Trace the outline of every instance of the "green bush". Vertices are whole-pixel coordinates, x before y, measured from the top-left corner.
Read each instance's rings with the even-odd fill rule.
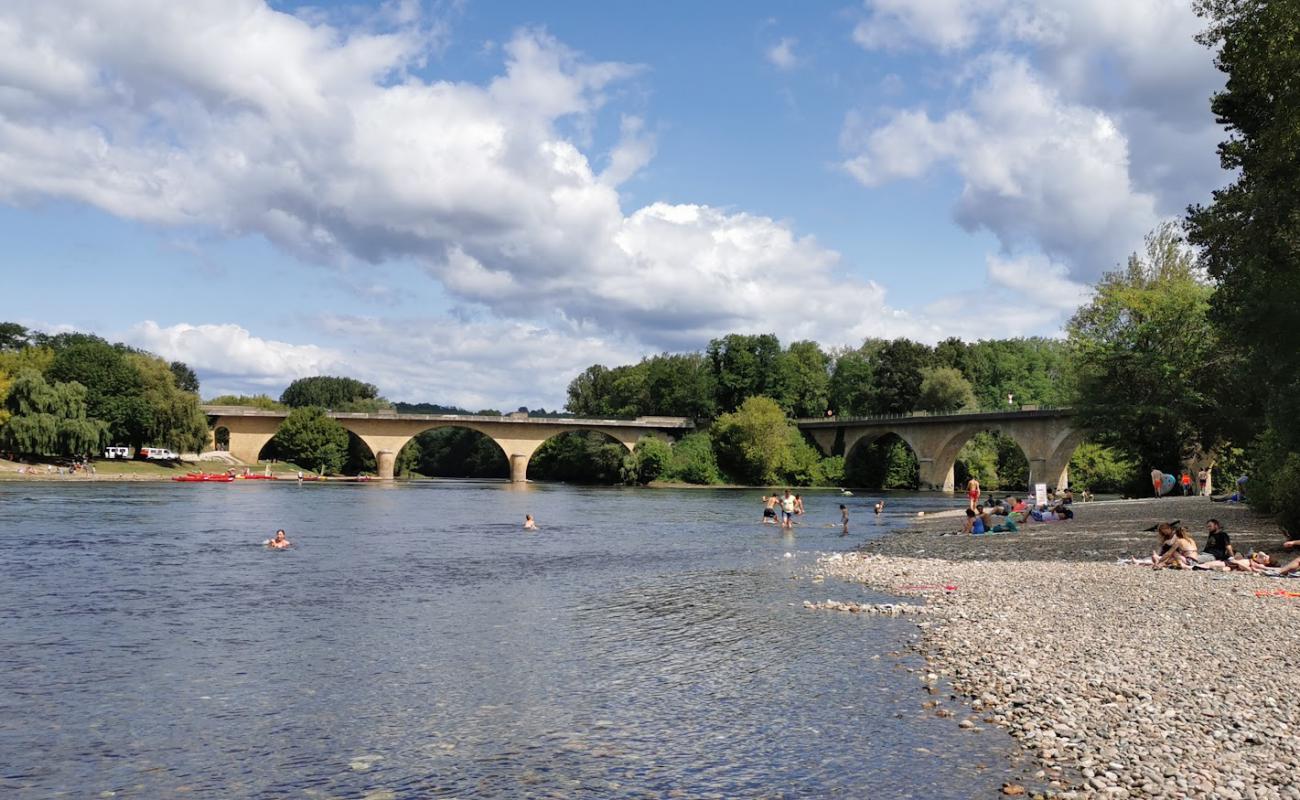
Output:
[[[652,437],[643,437],[635,446],[633,456],[634,473],[635,482],[645,485],[657,479],[667,471],[673,458],[672,446],[660,438]]]
[[[1086,442],[1078,447],[1071,458],[1069,465],[1070,485],[1075,488],[1086,489],[1094,493],[1120,493],[1129,491],[1137,476],[1137,465],[1117,450],[1096,443]]]
[[[697,432],[685,436],[672,447],[672,456],[663,479],[693,484],[708,485],[721,483],[722,479],[718,466],[710,434],[703,432]]]

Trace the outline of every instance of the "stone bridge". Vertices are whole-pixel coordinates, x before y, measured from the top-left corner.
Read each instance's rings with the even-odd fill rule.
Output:
[[[798,427],[811,435],[825,454],[849,454],[858,444],[867,445],[888,434],[897,434],[912,450],[919,460],[921,488],[954,491],[954,468],[957,455],[967,441],[980,432],[995,431],[1010,437],[1019,445],[1029,462],[1030,470],[1029,486],[1040,481],[1056,488],[1068,485],[1068,465],[1075,448],[1083,442],[1087,432],[1072,424],[1072,409],[1025,409],[1007,411],[936,414],[921,412],[899,415],[853,418],[829,417],[796,420]]]
[[[379,478],[393,478],[396,457],[403,446],[419,433],[437,428],[458,427],[480,432],[494,441],[508,457],[512,482],[526,482],[528,461],[540,445],[556,435],[577,431],[595,431],[608,435],[631,450],[640,438],[647,436],[665,437],[693,429],[693,423],[689,419],[672,417],[641,417],[631,420],[530,417],[521,412],[502,416],[326,412],[369,447],[375,458]],[[244,463],[255,464],[263,448],[272,438],[289,412],[250,407],[204,405],[202,410],[209,416],[210,430],[209,449],[215,449],[215,434],[218,428],[227,429],[229,454]]]

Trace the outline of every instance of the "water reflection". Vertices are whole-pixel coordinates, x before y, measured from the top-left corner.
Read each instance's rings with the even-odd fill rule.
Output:
[[[915,631],[907,621],[808,613],[803,599],[866,599],[862,589],[790,580],[820,550],[842,549],[913,514],[917,501],[894,499],[895,515],[873,516],[868,499],[809,494],[809,517],[793,538],[759,524],[758,492],[631,491],[450,483],[400,486],[64,486],[0,485],[0,759],[4,796],[231,797],[827,797],[984,797],[1001,782],[1009,740],[993,732],[972,735],[922,711],[909,659],[890,657]],[[292,552],[270,553],[256,544],[280,526],[299,544]],[[854,521],[849,538],[838,537],[839,502],[850,502]],[[519,530],[524,513],[534,513],[542,528],[534,535]]]

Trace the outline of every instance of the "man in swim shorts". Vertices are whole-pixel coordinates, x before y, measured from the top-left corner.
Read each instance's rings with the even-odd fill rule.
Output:
[[[976,506],[981,494],[979,481],[973,477],[968,482],[967,486],[969,503],[969,508],[974,509]]]
[[[767,524],[777,524],[776,505],[780,499],[775,495],[763,497],[764,506],[762,523]]]
[[[781,501],[782,517],[782,528],[792,528],[796,509],[795,500],[790,491],[787,488]]]

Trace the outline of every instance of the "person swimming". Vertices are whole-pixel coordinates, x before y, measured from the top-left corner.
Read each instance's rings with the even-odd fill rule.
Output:
[[[526,514],[523,526],[523,530],[533,531],[537,530],[537,526],[533,517],[531,514]]]
[[[275,534],[274,538],[266,541],[264,544],[269,548],[278,550],[287,549],[292,546],[291,541],[286,538],[286,534],[283,529],[279,529]]]
[[[877,515],[881,514],[884,510],[885,504],[883,500],[876,502],[874,508],[874,513]]]

